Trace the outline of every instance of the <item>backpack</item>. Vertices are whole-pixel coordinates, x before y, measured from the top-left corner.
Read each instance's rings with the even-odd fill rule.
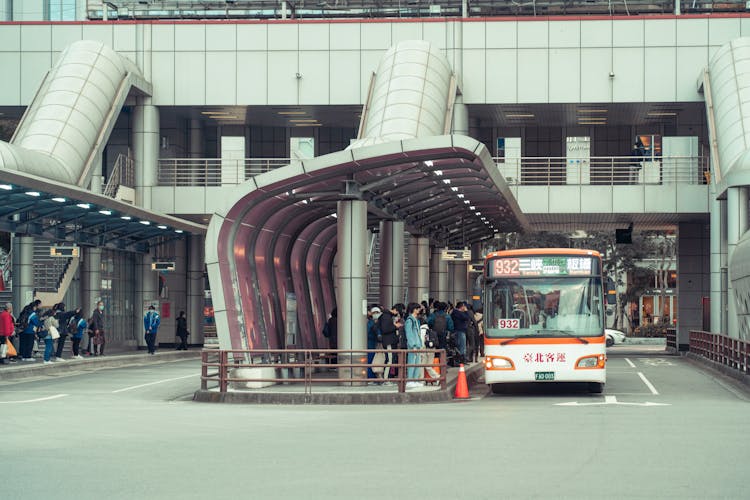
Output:
[[[28,322],[32,309],[27,306],[20,312],[16,320],[16,326],[20,331],[24,331],[28,326]]]
[[[331,337],[330,336],[330,333],[329,324],[327,320],[322,331],[322,335],[327,338]]]
[[[432,349],[437,349],[439,345],[439,340],[438,335],[436,331],[432,329],[428,329],[425,333],[425,337],[424,341],[425,345],[425,348]]]
[[[378,320],[378,326],[382,335],[392,334],[396,334],[396,327],[393,320],[393,316],[388,314],[382,314]]]
[[[79,320],[76,316],[72,316],[69,320],[67,325],[67,329],[68,333],[73,334],[77,333],[78,326]]]
[[[447,330],[447,317],[445,313],[440,314],[436,314],[434,320],[432,329],[439,334],[445,334]]]

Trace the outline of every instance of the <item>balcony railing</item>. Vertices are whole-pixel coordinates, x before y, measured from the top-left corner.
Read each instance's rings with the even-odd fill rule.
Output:
[[[595,185],[691,184],[707,184],[710,179],[708,167],[708,158],[700,156],[673,156],[669,157],[652,157],[635,159],[631,157],[591,157],[584,160],[554,157],[494,158],[500,172],[510,186]],[[159,160],[158,185],[175,187],[236,185],[252,177],[289,164],[295,160],[287,158],[251,158],[234,160],[173,158]]]
[[[631,185],[654,184],[706,184],[710,179],[708,158],[699,156],[641,157],[590,157],[586,159],[574,159],[563,157],[541,157],[495,158],[495,162],[509,185],[540,185],[544,186],[559,185]]]
[[[289,164],[293,161],[288,158],[253,158],[232,160],[212,158],[174,158],[170,159],[159,159],[158,166],[158,185],[163,186],[185,187],[190,186],[218,186],[239,184],[252,177]]]

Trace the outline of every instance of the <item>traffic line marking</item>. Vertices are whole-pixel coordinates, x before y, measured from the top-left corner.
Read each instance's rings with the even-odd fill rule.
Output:
[[[659,395],[659,393],[653,385],[645,376],[642,372],[638,372],[638,374],[641,379],[644,383],[649,389],[652,393],[654,395]]]
[[[670,404],[662,403],[646,402],[642,403],[628,402],[621,402],[617,401],[616,396],[605,396],[603,402],[597,402],[585,403],[573,402],[557,403],[554,405],[561,406],[593,406],[610,405],[633,406],[670,406]]]
[[[200,374],[191,374],[191,375],[161,380],[153,382],[132,386],[112,391],[113,394],[149,386],[164,383],[183,379],[193,377],[200,376]]]
[[[52,400],[57,399],[68,396],[68,394],[60,394],[56,395],[45,397],[28,400],[14,401],[0,401],[0,404],[18,404],[31,403]]]
[[[632,362],[628,359],[630,358],[624,358],[627,363],[628,363],[631,368],[636,368],[636,365]]]

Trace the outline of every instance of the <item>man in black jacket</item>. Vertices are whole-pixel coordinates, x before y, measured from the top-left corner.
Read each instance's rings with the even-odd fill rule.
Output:
[[[467,306],[465,302],[459,301],[451,314],[454,325],[454,333],[456,340],[457,350],[458,348],[461,363],[466,363],[466,334],[471,318]]]

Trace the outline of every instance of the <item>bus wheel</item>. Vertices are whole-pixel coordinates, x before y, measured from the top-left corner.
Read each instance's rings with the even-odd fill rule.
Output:
[[[589,382],[588,386],[589,392],[593,393],[598,394],[602,393],[604,388],[604,383]]]
[[[490,387],[493,394],[503,394],[503,388],[504,390],[503,384],[490,384]]]

